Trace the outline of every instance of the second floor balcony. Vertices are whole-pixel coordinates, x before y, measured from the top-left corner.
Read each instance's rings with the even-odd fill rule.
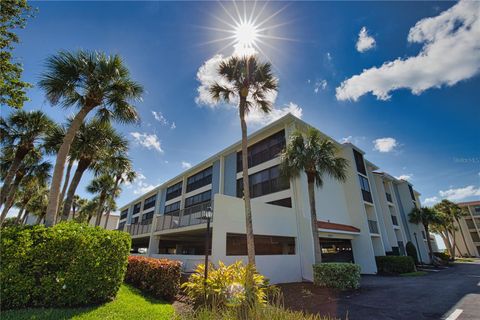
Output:
[[[133,236],[139,235],[148,234],[151,232],[152,223],[153,219],[149,219],[143,221],[139,223],[135,223],[130,225],[127,225],[126,231],[132,235]]]
[[[206,211],[213,206],[213,202],[210,201],[202,203],[187,208],[168,213],[157,217],[157,221],[155,231],[160,231],[202,224],[206,223],[205,214]]]

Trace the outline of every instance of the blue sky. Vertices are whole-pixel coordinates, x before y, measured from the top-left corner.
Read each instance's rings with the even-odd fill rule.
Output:
[[[288,110],[292,111],[327,134],[339,140],[349,140],[364,150],[368,159],[392,175],[408,177],[429,205],[445,197],[455,200],[480,199],[480,90],[480,51],[470,43],[480,40],[478,15],[472,18],[478,5],[469,8],[452,2],[270,2],[265,7],[260,22],[272,16],[263,26],[270,39],[259,45],[274,65],[280,86],[275,102],[277,110],[270,120]],[[132,77],[143,85],[146,91],[142,102],[137,105],[143,122],[135,126],[115,125],[132,142],[130,154],[140,177],[134,184],[125,187],[118,201],[120,206],[138,196],[144,191],[165,181],[239,139],[240,133],[238,117],[233,107],[204,105],[197,90],[201,84],[210,79],[208,70],[197,74],[202,66],[233,54],[233,48],[220,40],[222,32],[213,30],[232,20],[217,2],[32,2],[39,10],[37,15],[20,34],[22,42],[15,51],[25,66],[24,80],[37,83],[45,59],[59,50],[89,49],[121,54],[131,71]],[[35,87],[27,91],[31,101],[26,103],[25,110],[42,109],[57,121],[63,121],[74,109],[66,110],[50,106],[39,89]],[[252,132],[267,122],[252,116],[248,127]],[[85,176],[78,190],[79,195],[89,197],[84,188],[90,177]],[[444,30],[449,21],[457,21],[452,30]],[[235,9],[228,3],[225,9],[235,17]],[[264,3],[258,3],[254,11],[258,13]],[[411,29],[420,21],[425,22],[415,30]],[[246,12],[254,10],[250,2]]]

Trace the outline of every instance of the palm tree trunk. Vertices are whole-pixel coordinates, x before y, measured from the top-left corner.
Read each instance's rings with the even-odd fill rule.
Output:
[[[43,214],[38,216],[37,215],[37,219],[35,223],[36,225],[40,224],[41,220],[43,219],[45,215]]]
[[[322,259],[321,250],[319,239],[317,221],[316,207],[315,196],[315,178],[310,176],[307,173],[308,185],[308,191],[310,207],[311,219],[311,225],[313,238],[314,250],[314,263],[316,264],[321,263]]]
[[[255,250],[252,217],[250,195],[249,183],[248,168],[248,144],[247,127],[245,119],[245,106],[246,102],[245,98],[240,97],[239,112],[241,125],[242,141],[242,161],[243,183],[243,188],[245,208],[246,228],[247,249],[248,259],[248,263],[251,265],[255,265]]]
[[[0,192],[0,207],[5,203],[10,192],[12,186],[11,185],[14,178],[24,158],[28,154],[29,150],[25,148],[19,147],[16,152],[13,160],[8,170],[3,182],[3,186]]]
[[[451,230],[452,242],[452,259],[455,260],[456,254],[456,245],[455,234],[455,230],[453,230],[452,232]]]
[[[49,197],[45,220],[45,225],[49,227],[55,224],[55,220],[59,201],[60,188],[63,176],[64,169],[67,158],[69,154],[70,148],[77,132],[87,115],[94,107],[95,106],[84,106],[76,115],[72,121],[64,138],[61,146],[57,154],[53,175],[50,188]]]
[[[433,255],[433,251],[430,237],[429,230],[429,226],[428,224],[424,224],[425,234],[426,232],[427,243],[429,251],[429,256],[431,264],[432,263],[434,263]]]
[[[106,197],[106,192],[104,191],[102,191],[100,195],[98,208],[97,209],[95,226],[99,226],[101,222],[101,218],[103,213],[105,199]]]
[[[25,212],[21,222],[21,224],[25,225],[26,222],[29,214],[28,210],[25,210]]]
[[[109,217],[110,215],[110,210],[108,210],[106,214],[106,217],[104,225],[104,229],[107,229]]]
[[[121,180],[121,175],[119,176],[117,176],[115,182],[113,190],[111,195],[112,199],[115,199],[115,194],[119,184],[120,178]],[[108,222],[110,214],[111,208],[110,210],[110,205],[109,207],[106,216],[104,227],[104,229],[107,229]]]
[[[446,246],[448,252],[451,257],[452,255],[452,251],[450,241],[448,237],[448,235],[447,235],[442,231],[441,230],[440,235]]]
[[[25,211],[25,207],[27,207],[23,204],[20,210],[19,211],[19,212],[15,221],[15,224],[19,224],[22,217]]]
[[[20,184],[20,183],[24,176],[24,173],[20,174],[17,172],[15,179],[12,185],[11,184],[11,189],[6,200],[4,204],[4,207],[0,217],[0,225],[2,224],[5,219],[7,215],[9,210],[10,210],[14,203],[15,197],[16,192]]]
[[[81,159],[78,164],[78,165],[68,189],[66,198],[65,199],[63,209],[61,216],[61,220],[67,220],[69,216],[72,205],[74,199],[75,193],[83,174],[88,167],[91,161]]]
[[[62,190],[60,196],[57,212],[61,212],[61,207],[65,197],[65,193],[66,193],[70,178],[70,175],[73,164],[73,159],[70,159],[68,164],[66,172],[65,179]]]
[[[464,233],[462,228],[461,228],[459,219],[456,219],[457,223],[459,227],[462,238],[468,255],[470,257],[472,256],[467,245]]]

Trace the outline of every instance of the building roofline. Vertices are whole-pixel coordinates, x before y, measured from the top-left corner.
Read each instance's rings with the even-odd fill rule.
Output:
[[[474,201],[460,202],[456,204],[460,206],[465,206],[480,205],[480,200],[472,200]]]

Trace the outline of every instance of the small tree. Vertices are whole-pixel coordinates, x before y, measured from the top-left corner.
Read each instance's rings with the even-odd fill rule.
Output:
[[[422,224],[425,230],[429,252],[429,257],[432,264],[434,261],[433,255],[433,251],[430,236],[430,231],[429,226],[432,224],[437,224],[440,220],[436,211],[431,208],[427,207],[423,207],[421,208],[415,208],[410,212],[409,217],[409,222],[416,224]]]

